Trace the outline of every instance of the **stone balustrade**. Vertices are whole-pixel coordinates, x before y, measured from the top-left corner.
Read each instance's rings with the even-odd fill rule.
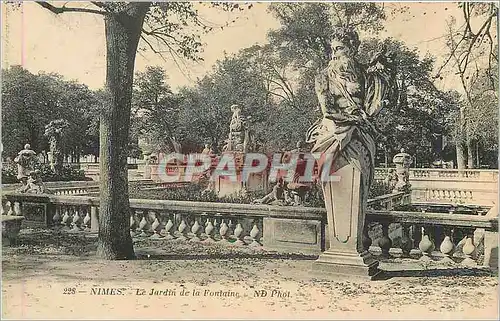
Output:
[[[498,170],[477,170],[473,169],[469,170],[445,169],[425,169],[415,168],[409,170],[409,181],[411,185],[412,196],[412,200],[418,202],[441,203],[445,202],[463,204],[492,206],[498,201]],[[382,180],[386,178],[391,168],[375,168],[375,175],[376,179]]]
[[[435,179],[437,178],[447,180],[472,181],[491,181],[495,182],[498,181],[498,170],[470,169],[461,170],[457,169],[424,168],[409,168],[409,176],[410,180],[415,179],[427,179],[431,178]],[[385,179],[392,168],[375,168],[375,179]]]
[[[380,251],[382,256],[387,258],[396,254],[401,257],[417,257],[421,261],[441,261],[449,264],[467,266],[491,265],[490,257],[499,250],[484,238],[490,236],[486,232],[498,231],[497,212],[494,218],[485,216],[454,214],[432,213],[423,213],[403,211],[388,211],[372,210],[367,217],[368,226],[364,233],[365,237],[364,248],[373,251]],[[373,225],[379,225],[382,232],[379,238],[372,242],[372,236],[374,232]]]
[[[220,242],[236,245],[316,255],[328,248],[327,240],[326,209],[318,208],[221,203],[162,200],[130,199],[130,233],[135,238],[147,238],[161,240],[188,240],[194,242]],[[487,265],[493,249],[485,246],[485,234],[498,231],[498,213],[490,213],[498,207],[494,207],[485,216],[441,213],[402,211],[394,211],[393,207],[398,204],[408,203],[408,195],[401,193],[394,193],[370,200],[367,215],[367,227],[364,232],[364,247],[384,258],[393,256],[410,257],[419,261],[442,261],[459,266]],[[98,226],[99,198],[83,196],[33,195],[8,193],[2,196],[2,211],[10,215],[24,215],[29,222],[31,216],[29,207],[25,208],[25,204],[42,206],[45,210],[44,220],[52,227],[70,232],[97,232]]]

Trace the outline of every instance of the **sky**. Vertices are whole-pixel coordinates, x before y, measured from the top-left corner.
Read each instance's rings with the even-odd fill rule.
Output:
[[[21,65],[33,73],[44,72],[57,72],[69,80],[76,80],[94,89],[103,88],[105,81],[105,71],[106,65],[104,25],[102,16],[84,13],[67,13],[56,15],[32,2],[24,2],[18,10],[2,2],[2,69],[12,65]],[[202,37],[204,44],[203,62],[189,64],[180,68],[171,60],[165,60],[150,51],[142,52],[136,57],[136,71],[144,70],[147,65],[159,65],[165,69],[169,78],[168,82],[174,90],[182,86],[194,85],[197,79],[211,70],[216,60],[222,58],[224,52],[230,54],[258,43],[265,43],[268,30],[279,28],[279,23],[267,10],[267,3],[254,3],[253,8],[237,14],[238,19],[223,30],[216,27],[216,31]],[[461,13],[456,4],[451,2],[437,3],[414,3],[404,3],[409,9],[405,14],[393,16],[389,15],[385,23],[386,29],[379,37],[392,37],[404,41],[409,48],[417,47],[422,57],[428,52],[437,58],[436,67],[443,63],[446,50],[443,36],[446,32],[446,20],[454,15],[460,23]],[[235,16],[203,7],[199,9],[203,18],[216,25],[233,20]],[[441,89],[457,89],[457,79],[449,73],[437,86]],[[84,2],[67,4],[69,6],[93,6]],[[403,3],[388,3],[386,7],[403,6]]]

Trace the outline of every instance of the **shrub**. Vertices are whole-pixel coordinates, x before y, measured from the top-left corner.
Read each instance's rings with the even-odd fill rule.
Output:
[[[153,190],[146,190],[142,188],[140,184],[135,183],[131,183],[129,189],[130,198],[139,198],[163,200],[183,200],[190,201],[213,202],[228,203],[249,204],[254,200],[262,197],[268,193],[267,191],[254,191],[244,193],[240,192],[225,196],[220,197],[213,191],[202,193],[205,188],[204,184],[198,184],[194,183],[181,187],[176,187]],[[319,185],[314,185],[310,192],[306,196],[304,205],[308,207],[324,207],[324,199],[322,190]],[[389,188],[383,181],[374,181],[369,194],[370,198],[390,193]]]
[[[51,168],[49,164],[41,164],[37,166],[41,173],[41,177],[43,182],[60,181],[78,181],[91,180],[85,177],[85,173],[84,170],[78,169],[68,164],[64,164],[61,170],[61,173],[57,175]]]
[[[55,173],[48,164],[37,164],[34,168],[40,170],[41,174],[41,178],[43,182],[62,181],[77,181],[92,180],[89,178],[85,177],[85,174],[83,170],[75,168],[69,164],[65,164],[62,168],[61,174],[57,175]],[[17,166],[14,162],[5,164],[2,168],[2,184],[9,184],[18,183],[19,181],[17,178]]]
[[[11,184],[16,183],[18,182],[17,175],[17,165],[12,162],[8,162],[2,165],[2,184]]]

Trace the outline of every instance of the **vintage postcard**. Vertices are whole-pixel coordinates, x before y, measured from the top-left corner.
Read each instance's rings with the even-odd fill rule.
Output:
[[[2,1],[1,136],[2,168],[2,319],[14,319],[498,319],[498,2],[377,2],[373,1],[233,2]]]

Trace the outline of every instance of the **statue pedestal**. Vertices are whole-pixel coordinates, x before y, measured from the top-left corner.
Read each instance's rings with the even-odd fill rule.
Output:
[[[267,169],[264,170],[258,173],[250,173],[249,177],[246,178],[246,181],[243,181],[243,167],[245,160],[245,154],[241,152],[226,152],[227,154],[231,154],[235,161],[235,168],[227,168],[232,172],[233,170],[236,175],[235,182],[228,177],[223,176],[217,178],[215,185],[217,194],[222,197],[236,194],[259,190],[267,190],[268,186],[267,177]]]
[[[363,229],[365,221],[365,213],[364,208],[366,205],[368,189],[365,182],[365,186],[361,185],[361,172],[355,167],[341,159],[344,165],[337,170],[335,175],[340,176],[340,181],[322,182],[322,186],[324,195],[327,214],[330,248],[323,252],[313,264],[313,269],[325,274],[337,274],[373,278],[380,272],[378,269],[378,262],[369,252],[364,250],[362,245],[363,237]]]

